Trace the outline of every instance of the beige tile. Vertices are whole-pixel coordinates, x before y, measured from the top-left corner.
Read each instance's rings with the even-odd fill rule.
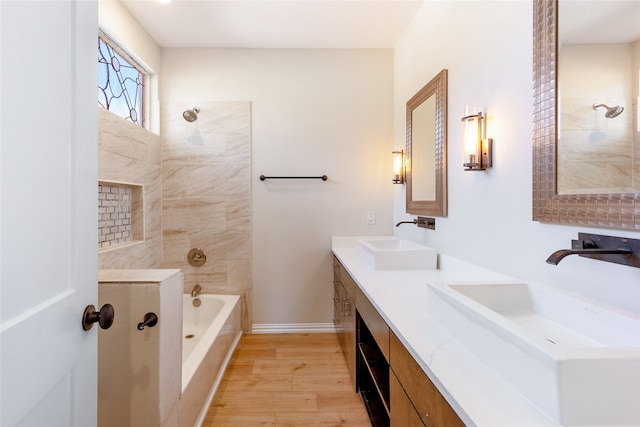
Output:
[[[251,165],[251,152],[250,135],[248,131],[247,133],[228,134],[226,144],[226,154],[225,161],[227,164],[240,165]]]
[[[250,207],[251,189],[251,134],[250,123],[251,105],[247,102],[174,102],[161,105],[162,131],[161,141],[163,194],[162,203],[162,228],[164,263],[165,267],[182,268],[185,273],[185,290],[189,289],[196,283],[201,285],[204,292],[241,294],[243,303],[242,312],[242,324],[245,331],[250,327],[250,290],[252,285],[251,274],[251,211]],[[201,267],[196,268],[186,264],[186,253],[193,247],[201,248],[207,254],[207,262]],[[182,111],[195,105],[201,109],[197,121],[189,123],[182,119]]]
[[[110,180],[144,185],[144,205],[145,243],[99,253],[99,268],[158,268],[162,266],[161,219],[161,181],[160,158],[160,137],[111,113],[99,109],[99,179]]]
[[[234,293],[247,290],[251,288],[252,284],[251,264],[249,259],[242,260],[233,260],[225,261],[227,268],[227,281],[226,288]]]
[[[163,165],[200,165],[225,164],[226,139],[225,135],[215,134],[203,134],[200,130],[196,129],[187,134],[181,134],[178,136],[172,137],[168,135],[163,136],[162,153]]]

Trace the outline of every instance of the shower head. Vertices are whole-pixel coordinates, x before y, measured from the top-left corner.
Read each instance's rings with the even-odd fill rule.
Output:
[[[198,114],[201,110],[197,107],[194,107],[194,108],[186,110],[183,113],[183,117],[186,121],[190,122],[194,122],[198,118]]]
[[[603,107],[607,110],[605,114],[606,119],[607,118],[614,118],[621,114],[624,110],[623,106],[617,105],[613,107],[610,107],[604,104],[594,104],[592,109],[596,110],[598,108]]]

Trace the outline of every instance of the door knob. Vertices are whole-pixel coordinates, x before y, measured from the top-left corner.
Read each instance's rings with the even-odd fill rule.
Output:
[[[96,311],[96,307],[92,305],[88,305],[83,312],[82,323],[83,330],[88,331],[93,327],[93,323],[99,322],[98,323],[101,329],[109,329],[113,323],[115,315],[114,314],[114,307],[110,304],[106,304],[101,307],[100,311]]]

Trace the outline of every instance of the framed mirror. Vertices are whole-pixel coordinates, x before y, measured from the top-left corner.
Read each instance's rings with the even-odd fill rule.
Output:
[[[534,85],[533,140],[533,219],[541,222],[606,228],[640,230],[640,195],[634,187],[623,186],[618,190],[611,191],[597,190],[558,189],[559,177],[567,174],[565,161],[559,162],[559,152],[567,149],[567,145],[561,146],[559,136],[563,134],[562,143],[567,139],[565,130],[560,130],[560,122],[569,121],[570,117],[560,114],[563,92],[559,87],[561,79],[558,75],[559,45],[559,27],[564,23],[559,19],[558,0],[534,0],[533,27],[533,81]],[[573,155],[581,156],[581,163],[573,166],[579,173],[601,182],[602,173],[594,163],[589,161],[582,147],[591,144],[588,134],[573,147]],[[638,171],[639,133],[636,129],[631,131],[632,144],[627,154],[630,158],[627,175]],[[607,112],[594,108],[605,101],[594,99],[589,101],[588,110],[592,120],[597,120],[600,126],[611,125]],[[602,147],[596,153],[609,167],[620,155],[607,152],[611,147]],[[627,107],[629,117],[637,116],[637,105]],[[600,33],[598,29],[592,28],[594,34]],[[586,85],[594,83],[587,80]],[[568,62],[563,59],[563,66]]]
[[[443,69],[428,83],[409,100],[406,105],[406,142],[407,152],[406,167],[406,212],[413,214],[446,217],[447,213],[447,69]]]

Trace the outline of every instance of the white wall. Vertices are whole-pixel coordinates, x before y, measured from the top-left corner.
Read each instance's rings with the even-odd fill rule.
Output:
[[[392,164],[393,51],[386,50],[163,49],[160,92],[163,102],[183,102],[189,106],[204,101],[250,101],[252,106],[252,208],[253,324],[330,323],[333,316],[330,236],[354,234],[390,234],[392,219]],[[328,181],[259,181],[260,174],[282,176],[328,174]],[[376,212],[376,225],[367,225],[368,211]]]
[[[449,217],[437,219],[435,232],[406,225],[394,229],[394,234],[436,247],[439,251],[522,278],[538,280],[561,287],[624,309],[640,313],[640,269],[573,256],[567,257],[557,267],[544,262],[554,250],[570,247],[570,242],[580,231],[640,238],[640,232],[633,232],[552,225],[532,221],[532,1],[439,1],[426,2],[395,48],[394,89],[394,137],[397,144],[405,138],[405,102],[443,68],[449,69],[449,152]],[[488,136],[494,138],[494,167],[486,172],[464,172],[462,166],[462,126],[460,120],[467,104],[485,111],[488,118]],[[394,221],[410,218],[405,212],[405,189],[397,186],[394,190]]]

